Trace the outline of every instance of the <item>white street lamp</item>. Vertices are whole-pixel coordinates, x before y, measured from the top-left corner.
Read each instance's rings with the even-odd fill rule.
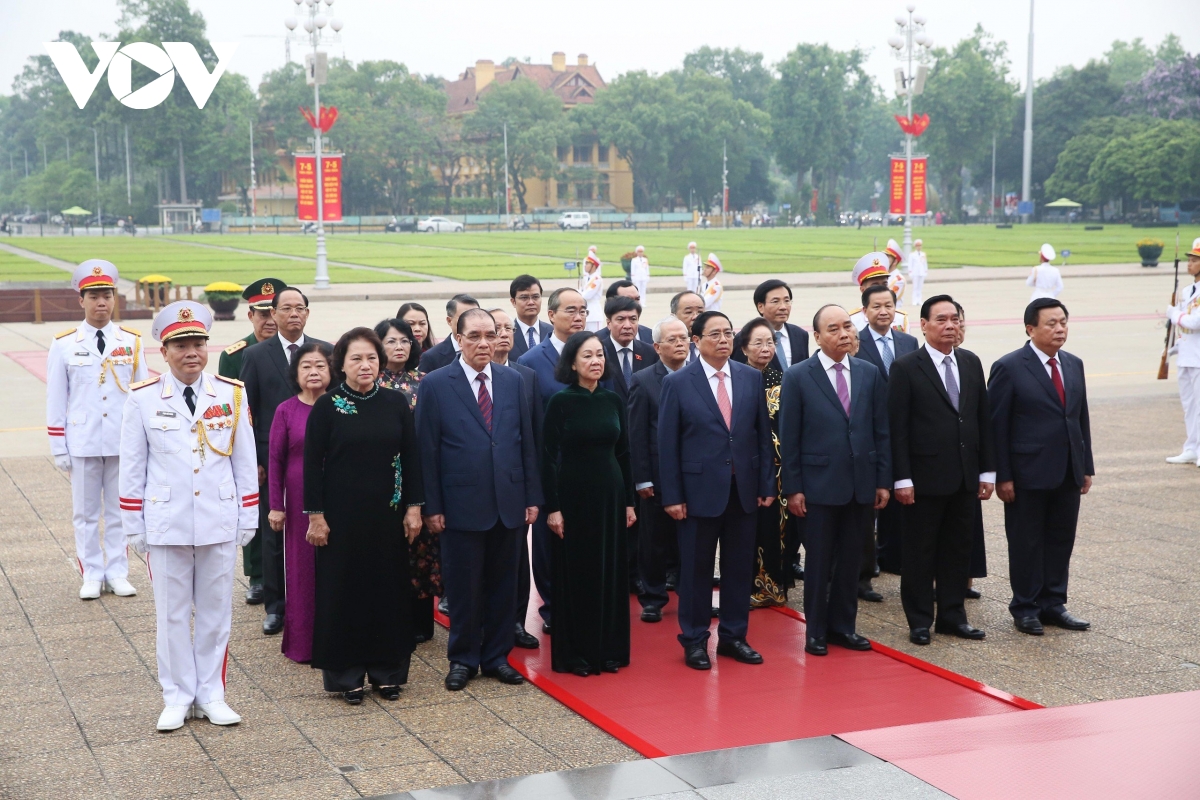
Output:
[[[913,114],[912,107],[913,97],[922,93],[931,58],[930,51],[933,46],[933,39],[925,33],[926,17],[914,14],[915,6],[911,3],[906,6],[907,14],[895,16],[896,33],[887,40],[897,59],[907,65],[896,69],[896,92],[906,99],[907,115],[911,122]],[[906,163],[904,232],[902,246],[906,262],[912,248],[912,174],[913,136],[911,132],[905,132],[905,159]]]

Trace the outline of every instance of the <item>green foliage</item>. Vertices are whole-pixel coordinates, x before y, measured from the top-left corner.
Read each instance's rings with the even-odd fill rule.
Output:
[[[1123,199],[1154,202],[1159,201],[1173,202],[1179,198],[1200,192],[1200,123],[1189,120],[1153,120],[1141,130],[1124,135],[1113,135],[1100,149],[1088,170],[1089,181],[1095,186],[1096,196],[1102,200]]]

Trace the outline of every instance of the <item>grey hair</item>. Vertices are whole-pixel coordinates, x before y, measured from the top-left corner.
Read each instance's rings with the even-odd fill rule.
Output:
[[[655,344],[661,343],[662,337],[662,329],[665,324],[674,322],[685,326],[685,334],[687,330],[686,324],[674,316],[669,316],[662,319],[655,324],[652,333],[652,339]]]
[[[561,295],[566,292],[580,293],[576,289],[569,287],[561,287],[553,291],[549,296],[547,300],[547,306],[548,310],[557,312],[561,304]]]

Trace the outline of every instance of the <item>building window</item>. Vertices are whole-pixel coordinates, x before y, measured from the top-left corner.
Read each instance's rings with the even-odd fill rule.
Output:
[[[558,182],[556,189],[556,199],[559,204],[564,204],[569,201],[568,192],[568,184],[564,182]]]
[[[576,145],[574,148],[574,164],[590,164],[592,161],[592,144],[586,145]]]
[[[606,167],[609,161],[609,146],[605,145],[598,145],[598,161],[602,167]]]
[[[599,192],[599,199],[604,202],[610,202],[610,187],[608,175],[601,175],[598,188]]]
[[[581,201],[589,201],[593,199],[594,187],[592,183],[577,183],[575,186],[575,190],[576,198]]]
[[[570,148],[566,146],[560,146],[557,148],[558,160],[561,163],[567,163]]]

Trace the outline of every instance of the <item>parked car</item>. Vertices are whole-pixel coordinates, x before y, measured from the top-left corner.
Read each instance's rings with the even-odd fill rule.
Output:
[[[444,217],[434,216],[423,220],[419,220],[416,224],[416,230],[419,232],[434,233],[443,232],[463,232],[464,226],[460,223],[455,222]]]
[[[564,212],[560,217],[557,223],[561,230],[590,230],[590,212]]]
[[[417,230],[417,221],[415,217],[408,217],[398,218],[393,216],[389,222],[385,225],[385,232],[413,232]]]

